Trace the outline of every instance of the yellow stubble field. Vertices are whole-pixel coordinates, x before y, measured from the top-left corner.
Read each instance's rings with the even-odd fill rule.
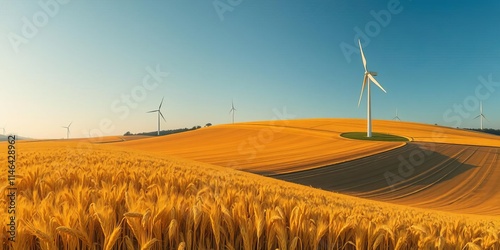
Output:
[[[306,120],[293,120],[241,123],[232,125],[222,125],[160,138],[153,138],[146,140],[131,141],[115,144],[124,147],[178,156],[203,162],[248,171],[262,173],[283,173],[309,169],[348,161],[391,150],[406,145],[402,142],[385,142],[352,140],[341,137],[342,133],[354,131],[366,131],[366,121],[361,119],[308,119]],[[500,140],[495,136],[470,131],[454,129],[438,126],[415,123],[374,120],[374,131],[402,136],[416,142],[449,143],[464,145],[494,146],[500,148]]]

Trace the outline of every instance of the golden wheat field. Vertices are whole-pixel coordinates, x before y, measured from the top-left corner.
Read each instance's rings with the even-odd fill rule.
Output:
[[[2,234],[3,249],[26,249],[500,249],[500,218],[496,204],[500,204],[498,181],[500,174],[498,167],[499,141],[495,137],[470,132],[418,124],[402,126],[393,122],[375,121],[374,130],[412,138],[413,143],[356,141],[340,137],[340,133],[348,131],[362,131],[361,122],[338,119],[317,119],[268,123],[264,122],[217,126],[169,136],[136,140],[103,140],[111,143],[93,143],[87,140],[32,142],[17,142],[17,234],[15,243],[9,242],[6,234]],[[414,173],[391,185],[384,184],[384,173],[397,173],[399,162],[392,162],[400,156],[411,154],[422,149],[430,158],[415,166]],[[6,194],[7,178],[2,175],[0,182]],[[7,195],[2,195],[0,202],[7,208]],[[8,218],[7,211],[1,210],[1,218]],[[2,223],[2,232],[8,231],[6,223]],[[0,164],[7,165],[7,158],[1,158]],[[334,192],[313,188],[308,185],[314,185]],[[260,174],[235,170],[242,169]],[[306,184],[301,185],[279,179]]]

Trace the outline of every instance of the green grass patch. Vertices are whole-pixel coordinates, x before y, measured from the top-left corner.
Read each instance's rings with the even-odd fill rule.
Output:
[[[341,136],[346,138],[353,139],[363,140],[380,141],[409,141],[407,138],[399,136],[387,134],[379,133],[372,133],[372,137],[366,137],[366,132],[349,132],[345,133],[342,133]]]

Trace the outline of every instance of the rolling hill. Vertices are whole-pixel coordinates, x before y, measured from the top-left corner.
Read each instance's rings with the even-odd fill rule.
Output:
[[[211,164],[247,171],[346,194],[399,204],[464,213],[492,215],[500,215],[500,187],[496,184],[500,176],[500,139],[496,136],[470,131],[423,124],[394,121],[374,121],[374,131],[408,137],[412,142],[378,142],[347,139],[340,136],[343,132],[362,131],[365,127],[365,121],[356,119],[310,119],[284,121],[256,122],[217,126],[177,135],[113,144],[120,147],[177,156]]]

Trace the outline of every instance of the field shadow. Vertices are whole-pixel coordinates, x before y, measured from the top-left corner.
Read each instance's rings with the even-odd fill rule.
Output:
[[[260,174],[287,181],[327,190],[350,194],[363,193],[389,193],[396,190],[409,191],[433,185],[442,184],[454,179],[465,179],[469,170],[480,166],[475,166],[463,162],[482,148],[480,147],[430,143],[409,143],[402,147],[382,153],[343,163],[307,170],[284,174],[253,172]]]

